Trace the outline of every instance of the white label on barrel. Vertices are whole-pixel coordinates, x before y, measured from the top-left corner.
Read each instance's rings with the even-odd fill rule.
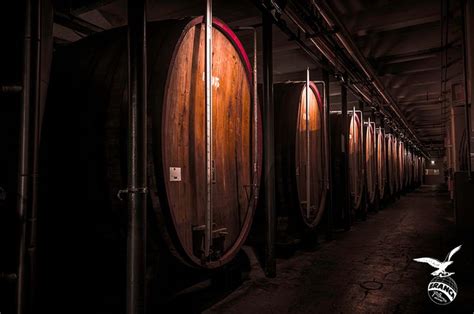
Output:
[[[216,88],[216,89],[220,87],[220,78],[215,76],[212,76],[211,79],[211,85]],[[205,72],[203,72],[202,80],[205,81]]]
[[[177,167],[170,167],[170,181],[172,182],[181,181],[181,168]]]

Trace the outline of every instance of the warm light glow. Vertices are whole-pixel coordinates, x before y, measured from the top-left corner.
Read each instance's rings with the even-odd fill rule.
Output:
[[[435,161],[433,160],[431,160],[431,164],[434,165],[435,165]]]

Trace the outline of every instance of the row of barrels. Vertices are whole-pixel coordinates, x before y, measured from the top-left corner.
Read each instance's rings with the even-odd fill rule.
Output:
[[[343,225],[349,219],[348,215],[354,215],[358,213],[364,215],[366,211],[377,203],[390,199],[398,193],[420,185],[422,179],[423,159],[415,153],[412,149],[408,148],[402,140],[393,134],[386,132],[383,127],[377,126],[375,122],[371,121],[370,116],[365,118],[362,112],[355,109],[347,113],[348,117],[345,126],[341,111],[331,113],[331,130],[333,174],[333,192],[336,196],[333,203],[336,219]],[[346,200],[338,195],[348,195],[343,191],[348,186],[349,204],[344,204]],[[348,148],[344,147],[344,137],[346,133],[348,137]],[[348,158],[348,170],[344,169],[344,158]],[[348,178],[348,183],[343,182]],[[344,211],[347,207],[351,209]]]
[[[204,27],[202,17],[149,23],[147,36],[148,46],[148,182],[149,209],[147,215],[147,246],[150,252],[165,250],[182,262],[197,268],[214,269],[229,263],[238,253],[250,230],[255,212],[258,208],[262,168],[262,120],[258,106],[254,107],[250,64],[242,45],[230,28],[217,18],[213,22],[213,52],[212,77],[213,99],[212,122],[212,235],[209,255],[205,255],[207,173],[204,66]],[[72,268],[79,270],[71,277],[56,277],[53,283],[62,286],[75,279],[80,281],[84,270],[92,270],[102,279],[90,289],[101,291],[123,284],[123,279],[115,276],[114,270],[125,269],[125,249],[128,213],[126,203],[117,198],[117,193],[127,187],[127,133],[128,109],[127,28],[120,28],[97,34],[57,50],[54,54],[50,85],[41,131],[39,205],[41,216],[38,230],[42,263],[46,273],[69,273]],[[274,85],[275,111],[275,172],[278,222],[285,222],[283,230],[289,232],[303,228],[312,229],[320,224],[332,189],[335,218],[348,214],[341,211],[346,177],[352,211],[365,210],[378,199],[384,199],[421,182],[422,160],[400,140],[364,118],[361,113],[352,112],[346,121],[339,112],[328,115],[317,86],[313,83],[289,82]],[[348,133],[348,147],[343,146],[345,129]],[[344,158],[348,158],[348,169],[344,165]]]
[[[215,268],[224,265],[235,256],[249,232],[258,201],[258,189],[252,188],[261,182],[262,124],[260,113],[252,109],[251,71],[247,55],[235,34],[220,20],[214,19],[213,38],[213,143],[212,256],[203,256],[206,201],[205,109],[204,96],[204,35],[202,18],[150,23],[148,36],[149,132],[148,140],[152,226],[171,252],[185,263],[198,267]],[[110,234],[102,233],[108,239],[124,233],[127,207],[115,195],[126,186],[126,144],[127,104],[126,29],[117,29],[95,35],[59,50],[54,57],[52,76],[42,131],[41,158],[44,207],[50,217],[62,217],[55,209],[67,205],[70,211],[81,213],[80,217],[95,217],[95,222],[106,227]],[[419,182],[420,159],[398,139],[364,118],[361,112],[349,111],[348,125],[344,127],[342,113],[332,113],[328,116],[316,84],[286,82],[274,85],[275,111],[275,164],[277,211],[281,221],[287,221],[288,228],[313,227],[318,225],[327,206],[329,183],[328,157],[332,160],[333,198],[342,200],[339,189],[345,185],[341,180],[347,178],[352,211],[365,210],[377,199],[383,199]],[[340,159],[346,152],[342,141],[345,128],[348,133],[347,170]],[[335,212],[344,207],[336,201],[333,207]],[[326,128],[329,117],[331,125],[331,135]],[[332,147],[328,147],[328,136],[332,138]],[[80,198],[74,195],[82,190]]]

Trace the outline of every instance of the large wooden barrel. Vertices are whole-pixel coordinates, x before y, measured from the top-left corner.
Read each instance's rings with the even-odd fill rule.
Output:
[[[396,141],[395,137],[391,134],[386,134],[386,146],[387,152],[386,156],[387,166],[387,177],[388,187],[390,195],[394,195],[397,191],[396,184],[396,152],[395,148],[396,146],[395,141]]]
[[[420,157],[416,155],[415,154],[413,158],[414,168],[414,183],[417,187],[420,183]]]
[[[376,155],[377,177],[377,181],[379,197],[381,199],[383,199],[385,195],[385,186],[387,182],[386,164],[386,145],[385,136],[384,132],[382,128],[377,128],[376,130],[377,148]]]
[[[395,193],[399,192],[400,188],[399,171],[399,165],[400,165],[398,160],[399,152],[399,147],[398,138],[395,136],[393,136],[392,145],[392,149],[393,153],[392,158],[393,156],[393,169],[394,191]]]
[[[349,173],[351,201],[353,210],[357,210],[361,207],[363,195],[365,179],[364,174],[363,145],[363,131],[361,115],[357,112],[352,112],[349,123],[349,148],[348,152],[349,164]]]
[[[416,186],[418,182],[418,156],[414,153],[412,154],[413,170],[413,185]]]
[[[412,187],[413,183],[413,158],[412,154],[411,149],[407,148],[407,151],[406,170],[407,168],[406,173],[407,181],[406,179],[407,185],[408,187]]]
[[[404,143],[400,138],[398,141],[398,154],[397,158],[398,164],[398,174],[399,190],[403,190],[405,187],[405,150]]]
[[[365,141],[364,139],[365,147],[365,166],[367,194],[367,199],[369,204],[372,204],[375,200],[376,195],[377,191],[377,159],[376,144],[375,124],[369,120],[368,124],[364,124],[365,132]]]
[[[255,187],[260,181],[261,149],[261,119],[253,115],[251,71],[247,57],[235,34],[220,20],[213,20],[213,56],[212,169],[212,244],[210,257],[203,256],[206,203],[206,153],[204,85],[204,28],[202,17],[176,20],[149,23],[147,35],[148,53],[148,185],[149,204],[147,229],[148,265],[153,266],[153,252],[169,252],[180,261],[197,268],[214,269],[231,261],[247,237],[252,221],[258,193]],[[56,52],[43,132],[43,141],[41,151],[42,191],[40,203],[42,217],[41,224],[46,268],[56,273],[61,270],[68,274],[74,269],[74,274],[66,276],[70,282],[83,280],[82,276],[88,276],[94,283],[93,289],[105,291],[123,285],[125,267],[127,219],[127,202],[117,199],[117,192],[127,188],[127,141],[128,109],[127,28],[122,28],[94,35]],[[255,133],[254,118],[258,128]]]
[[[403,178],[404,182],[404,186],[405,188],[409,188],[410,182],[410,167],[409,162],[410,164],[409,156],[409,152],[408,147],[405,146],[404,149],[404,153],[403,151],[404,157],[403,161],[404,167],[404,174]]]
[[[321,218],[325,207],[327,190],[327,175],[326,168],[324,107],[317,86],[311,82],[308,91],[305,83],[299,83],[288,82],[274,85],[275,125],[275,157],[277,210],[280,224],[279,229],[301,230],[301,225],[312,228],[317,225]],[[306,100],[307,90],[309,99],[308,106]]]

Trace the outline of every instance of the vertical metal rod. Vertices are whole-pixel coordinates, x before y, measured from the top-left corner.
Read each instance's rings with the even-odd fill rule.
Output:
[[[365,145],[363,128],[364,126],[364,119],[363,115],[364,107],[364,103],[361,99],[359,102],[360,115],[359,119],[360,125],[359,127],[360,131],[360,144],[359,144],[361,152],[362,175],[364,179],[363,181],[362,181],[364,185],[360,188],[363,190],[361,190],[363,201],[366,200],[366,193],[363,191],[367,191],[366,176],[366,170],[367,172],[365,160],[366,158]],[[357,113],[354,106],[353,111],[354,109],[354,118]],[[366,206],[366,204],[362,204],[361,206]]]
[[[329,152],[330,150],[330,141],[328,131],[329,133],[329,102],[328,104],[329,98],[329,82],[324,81],[323,84],[324,93],[323,106],[323,129],[324,143],[325,165],[325,173],[326,187],[326,191],[330,191],[331,177],[331,165]]]
[[[332,186],[332,161],[329,152],[331,148],[331,138],[329,135],[329,131],[331,128],[329,115],[330,111],[330,87],[329,74],[327,70],[323,69],[324,93],[324,122],[325,154],[326,160],[325,167],[326,171],[327,189],[328,196],[327,215],[327,231],[326,235],[328,240],[333,238],[333,198],[331,184]]]
[[[129,84],[128,159],[128,202],[129,216],[127,242],[127,314],[145,314],[145,282],[146,260],[146,216],[147,194],[147,156],[146,152],[147,134],[147,63],[146,54],[147,50],[146,43],[146,0],[128,0],[128,30],[129,76],[128,80]]]
[[[258,84],[257,80],[258,78],[257,74],[258,68],[257,59],[258,61],[257,52],[258,47],[257,36],[257,29],[253,27],[253,99],[254,121],[254,172],[254,196],[255,202],[258,198],[258,166],[259,168],[258,161],[258,101]]]
[[[310,215],[311,193],[311,183],[310,179],[311,165],[311,156],[310,151],[311,147],[310,142],[310,108],[309,103],[310,99],[309,95],[310,89],[310,79],[309,66],[306,72],[306,92],[305,96],[306,106],[306,148],[307,146],[306,155],[306,194],[307,198],[306,209],[306,215],[308,219]]]
[[[25,312],[26,288],[27,275],[26,270],[26,258],[27,216],[28,210],[30,186],[30,179],[29,175],[30,167],[30,157],[31,143],[30,132],[31,116],[30,91],[31,69],[31,24],[32,16],[31,0],[25,0],[25,15],[23,49],[23,68],[22,83],[23,87],[22,92],[20,127],[19,167],[17,209],[17,213],[20,225],[20,231],[17,274],[18,276],[16,299],[16,313],[21,314]]]
[[[465,126],[466,134],[467,156],[467,164],[468,180],[471,181],[472,179],[471,150],[471,141],[472,133],[471,129],[470,120],[470,106],[468,96],[468,73],[467,52],[466,23],[466,7],[468,3],[467,1],[464,1],[462,11],[462,30],[463,56],[464,84],[465,106]],[[474,98],[474,95],[471,97]]]
[[[42,17],[42,0],[36,0],[33,10],[35,19],[33,26],[34,32],[32,32],[33,38],[31,43],[35,54],[32,66],[32,82],[34,82],[34,86],[32,86],[32,98],[34,121],[32,121],[33,128],[31,136],[33,140],[32,147],[33,150],[31,154],[32,161],[31,196],[31,209],[28,215],[28,229],[29,237],[28,241],[29,269],[29,294],[28,301],[29,305],[28,312],[33,312],[33,308],[35,303],[37,254],[36,248],[37,240],[38,184],[38,166],[40,135],[40,129],[41,85],[41,47]]]
[[[343,157],[343,161],[344,189],[344,206],[343,211],[344,227],[347,231],[350,227],[351,221],[350,199],[349,180],[348,162],[349,162],[348,156],[349,144],[348,136],[349,137],[348,127],[347,106],[347,89],[345,85],[341,83],[341,105],[342,135],[344,150]]]
[[[206,216],[205,214],[206,221],[205,244],[205,257],[210,259],[212,240],[212,224],[213,220],[212,205],[212,145],[212,0],[207,0],[206,3],[205,26],[205,104],[206,126],[206,165],[207,169],[206,192]]]
[[[355,139],[354,135],[355,133],[356,113],[355,107],[354,105],[352,112],[351,122],[352,130],[352,134],[349,135],[350,139],[349,143],[352,148],[353,146],[354,152],[355,150]],[[350,168],[350,164],[351,162],[353,163],[355,158],[355,154],[353,152],[352,156],[349,152],[349,172],[352,170]],[[349,177],[350,177],[352,181],[350,182],[349,189],[352,198],[352,191],[350,187],[355,185],[355,182],[354,184],[355,179],[352,175],[351,177],[349,173]],[[351,205],[352,207],[352,203],[351,201]]]
[[[272,17],[264,12],[262,17],[263,23],[263,91],[264,113],[264,158],[265,180],[265,220],[266,224],[265,249],[265,272],[267,277],[276,277],[275,243],[276,223],[275,192],[274,145],[274,117],[273,94],[273,59],[272,50],[273,46],[272,33]]]

